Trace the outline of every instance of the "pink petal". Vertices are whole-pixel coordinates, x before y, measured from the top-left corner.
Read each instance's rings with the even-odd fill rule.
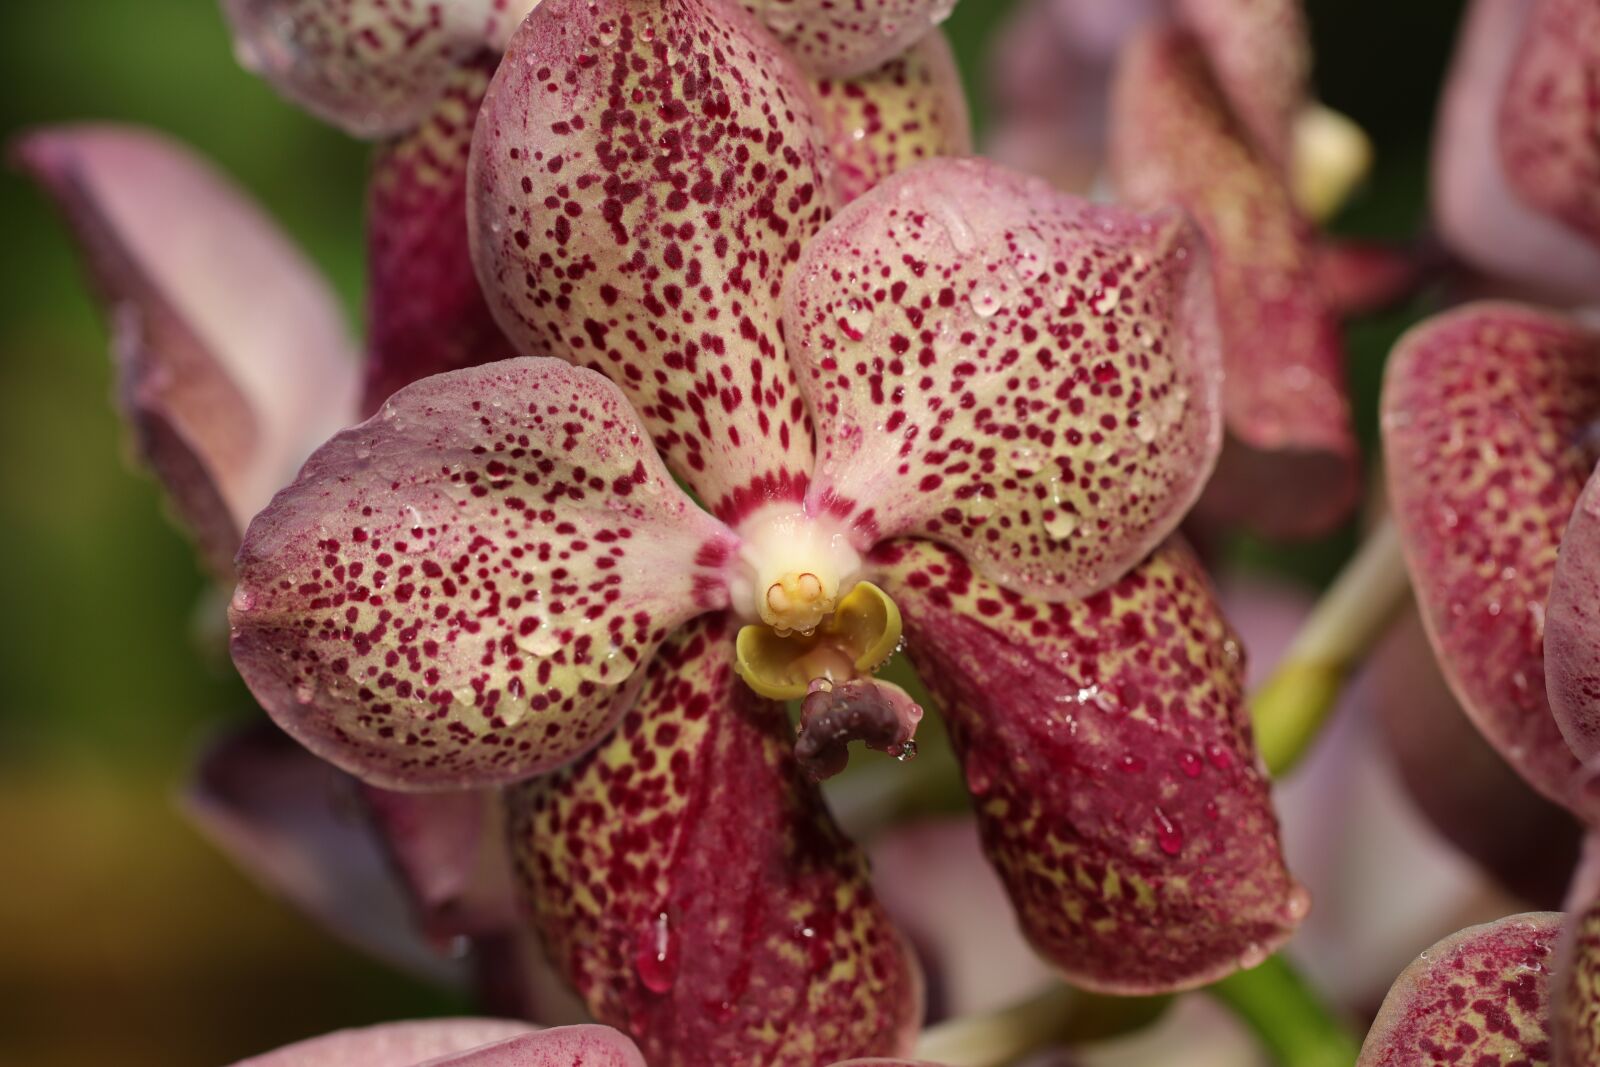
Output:
[[[946,19],[957,0],[850,0],[846,4],[828,0],[737,0],[741,6],[761,20],[808,72],[820,77],[846,78],[864,74],[906,51]]]
[[[496,324],[480,289],[471,259],[466,222],[467,165],[473,129],[485,89],[500,59],[492,53],[481,53],[477,60],[458,69],[445,94],[418,129],[380,148],[368,192],[368,349],[362,410],[370,415],[393,391],[429,375],[516,356],[515,349]]]
[[[903,540],[878,551],[884,586],[903,609],[910,658],[944,709],[978,812],[986,852],[1006,883],[1026,936],[1074,984],[1105,993],[1144,994],[1195,987],[1259,962],[1287,939],[1309,905],[1284,868],[1267,782],[1251,743],[1240,652],[1195,559],[1181,543],[1171,542],[1107,591],[1068,605],[1031,601],[977,577],[957,554],[929,543]]]
[[[1111,158],[1119,191],[1134,204],[1176,203],[1195,217],[1211,245],[1227,384],[1223,397],[1230,439],[1204,506],[1211,515],[1233,523],[1243,520],[1274,537],[1320,533],[1344,517],[1356,499],[1358,471],[1336,323],[1317,290],[1310,225],[1297,213],[1281,174],[1242,136],[1195,40],[1173,29],[1154,29],[1140,35],[1124,52],[1113,90]]]
[[[852,79],[819,79],[816,83],[819,118],[831,144],[835,162],[837,190],[843,203],[855,199],[887,176],[932,157],[967,155],[971,150],[970,124],[964,90],[951,48],[939,30],[929,33],[917,46],[877,68]]]
[[[1566,927],[1558,953],[1551,999],[1551,1030],[1555,1052],[1552,1059],[1556,1067],[1589,1067],[1600,1062],[1600,898],[1575,903],[1567,918]]]
[[[757,698],[732,672],[733,630],[723,617],[706,617],[661,648],[638,703],[609,741],[566,770],[525,784],[508,793],[514,849],[536,923],[553,955],[599,1020],[624,1027],[639,1041],[651,1066],[777,1064],[810,1067],[852,1055],[892,1054],[907,1050],[921,1013],[915,970],[868,885],[865,860],[842,836],[791,757],[792,734],[781,706]]]
[[[1203,47],[1217,82],[1235,116],[1261,153],[1285,174],[1291,163],[1294,120],[1307,99],[1311,54],[1309,32],[1301,0],[1175,0],[1176,13]]]
[[[120,404],[133,427],[140,455],[157,475],[214,572],[227,575],[245,523],[284,484],[316,443],[346,422],[354,407],[355,363],[337,300],[313,268],[249,198],[211,166],[161,135],[133,128],[84,126],[42,130],[20,141],[16,155],[61,208],[86,254],[88,268],[109,311]]]
[[[1544,286],[1557,293],[1580,298],[1600,290],[1600,248],[1564,224],[1531,208],[1513,191],[1502,164],[1497,121],[1524,26],[1536,7],[1530,0],[1475,0],[1468,12],[1444,90],[1433,146],[1432,198],[1435,221],[1445,242],[1457,253],[1488,273]]]
[[[552,355],[608,373],[623,389],[669,464],[721,518],[731,523],[768,499],[799,500],[811,462],[812,444],[803,405],[785,356],[777,300],[786,270],[830,212],[827,147],[800,74],[759,27],[718,0],[546,0],[516,35],[488,94],[473,151],[470,193],[475,259],[491,308],[523,352]]]
[[[460,966],[449,962],[424,941],[413,920],[412,902],[405,894],[362,811],[356,783],[285,736],[265,721],[222,738],[204,752],[181,799],[184,813],[212,843],[263,888],[289,902],[339,938],[388,961],[432,978],[463,982]]]
[[[283,96],[357,137],[372,138],[401,134],[420,125],[453,80],[457,68],[486,46],[497,48],[537,0],[437,0],[397,3],[386,0],[222,0],[242,65],[264,76]]]
[[[1507,177],[1525,202],[1600,244],[1600,116],[1600,7],[1591,0],[1539,0],[1528,23],[1507,81],[1499,117],[1499,146]]]
[[[549,359],[518,359],[432,377],[398,392],[373,419],[337,436],[310,458],[297,481],[251,524],[239,557],[240,582],[231,610],[234,662],[258,699],[280,725],[313,751],[374,785],[398,789],[441,789],[506,783],[566,762],[598,741],[632,700],[639,668],[669,632],[695,614],[727,603],[719,569],[732,556],[733,536],[675,488],[619,391],[601,376]]]
[[[809,245],[786,293],[786,337],[821,440],[810,507],[840,516],[862,549],[884,538],[917,533],[957,547],[994,581],[1053,600],[1083,595],[1109,584],[1171,530],[1201,490],[1219,445],[1218,373],[1209,279],[1200,235],[1174,212],[1145,216],[1085,202],[986,162],[943,160],[895,176],[847,208]]]
[[[1446,678],[1485,737],[1534,787],[1560,804],[1579,805],[1573,791],[1577,762],[1561,735],[1546,700],[1543,646],[1546,601],[1561,539],[1594,460],[1582,444],[1585,430],[1600,411],[1600,338],[1567,319],[1511,304],[1482,303],[1431,318],[1401,339],[1390,358],[1383,394],[1383,429],[1390,493],[1414,587]]]
[[[1561,542],[1551,585],[1544,638],[1545,674],[1551,707],[1563,735],[1579,759],[1587,763],[1600,756],[1600,468],[1595,469],[1578,501]],[[1600,428],[1600,411],[1594,411],[1596,421],[1590,424],[1591,433]]]
[[[527,1023],[486,1019],[442,1019],[384,1024],[332,1033],[239,1062],[233,1067],[646,1067],[636,1048],[622,1034],[601,1026],[576,1026],[537,1031]]]
[[[1343,318],[1356,317],[1384,310],[1409,298],[1426,279],[1434,257],[1412,248],[1374,241],[1329,238],[1318,242],[1314,255],[1315,285],[1332,312]]]
[[[1558,913],[1532,913],[1462,930],[1432,946],[1401,974],[1390,991],[1363,1046],[1357,1067],[1423,1067],[1439,1063],[1480,1064],[1532,1064],[1549,1062],[1548,985],[1553,953],[1563,917]]]

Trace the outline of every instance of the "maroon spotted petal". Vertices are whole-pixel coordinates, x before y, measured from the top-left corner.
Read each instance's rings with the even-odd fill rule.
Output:
[[[86,126],[44,130],[26,137],[16,148],[21,163],[55,200],[72,227],[109,316],[118,380],[117,399],[134,431],[138,451],[163,485],[214,573],[227,576],[244,527],[318,442],[351,419],[355,404],[356,364],[338,300],[305,258],[240,190],[205,162],[163,136],[134,128]]]
[[[1551,1060],[1548,1011],[1549,979],[1562,918],[1559,913],[1532,913],[1462,930],[1428,948],[1399,976],[1386,998],[1362,1048],[1357,1067],[1433,1067],[1437,1064],[1457,1064],[1487,1067],[1546,1064]]]
[[[904,613],[909,656],[945,711],[975,802],[986,851],[1005,881],[1023,928],[1037,949],[1074,984],[1106,993],[1142,994],[1196,987],[1258,962],[1285,941],[1308,909],[1308,898],[1285,870],[1267,781],[1254,750],[1243,695],[1244,659],[1197,562],[1181,543],[1170,542],[1105,592],[1065,605],[1029,600],[980,578],[949,548],[903,540],[878,550],[883,582]]]
[[[456,72],[445,94],[416,130],[383,146],[377,154],[368,192],[368,347],[362,414],[372,414],[393,392],[428,375],[512,357],[517,354],[490,314],[471,261],[466,220],[467,165],[473,129],[485,89],[499,61],[497,54],[485,53]]]
[[[909,49],[948,17],[957,0],[741,0],[739,4],[761,20],[808,72],[820,77],[848,78],[866,73]]]
[[[853,200],[890,175],[926,159],[943,156],[963,156],[971,151],[970,123],[965,94],[953,53],[943,34],[936,30],[907,52],[862,75],[849,79],[819,79],[816,83],[819,116],[831,145],[836,167],[836,186],[841,202]]]
[[[1499,146],[1510,182],[1526,202],[1600,244],[1600,5],[1593,0],[1536,0],[1506,86],[1499,117]]]
[[[597,742],[631,700],[638,669],[667,634],[695,614],[727,604],[719,568],[732,555],[733,536],[673,485],[619,391],[602,377],[554,360],[524,358],[432,377],[397,393],[373,419],[336,437],[310,458],[298,479],[252,522],[239,556],[239,582],[230,613],[235,664],[277,723],[316,753],[373,784],[396,789],[435,789],[509,782],[565,762]]]
[[[540,1031],[526,1023],[489,1019],[441,1019],[387,1024],[335,1032],[236,1063],[233,1067],[647,1067],[635,1046],[616,1030],[594,1025],[571,1026]]]
[[[1079,596],[1109,584],[1171,530],[1200,492],[1219,445],[1218,368],[1210,283],[1201,235],[1175,212],[1142,215],[1086,202],[982,160],[942,160],[896,175],[842,212],[808,247],[786,295],[786,333],[819,433],[819,460],[810,505],[841,517],[862,549],[884,538],[915,533],[958,547],[993,581],[1051,599]]]
[[[1512,304],[1472,304],[1430,319],[1403,337],[1391,355],[1383,395],[1383,432],[1390,493],[1414,587],[1446,677],[1481,732],[1529,782],[1552,799],[1580,810],[1573,790],[1577,761],[1561,735],[1546,698],[1544,652],[1546,605],[1559,545],[1595,459],[1590,427],[1600,414],[1600,337],[1565,318]]]
[[[1585,899],[1570,901],[1565,932],[1557,953],[1556,976],[1551,994],[1551,1028],[1555,1054],[1553,1060],[1556,1067],[1591,1067],[1600,1061],[1600,899]],[[1580,891],[1593,888],[1579,884],[1586,879],[1581,872],[1573,888]]]
[[[811,464],[812,443],[803,403],[784,355],[778,301],[784,274],[830,211],[828,151],[799,72],[747,16],[717,0],[545,0],[516,35],[485,102],[473,151],[470,191],[475,261],[495,316],[524,353],[555,356],[605,372],[624,390],[667,461],[720,517],[731,522],[766,499],[799,500]]]
[[[1309,32],[1301,0],[1176,0],[1175,11],[1203,46],[1218,84],[1237,118],[1262,153],[1285,173],[1291,168],[1294,119],[1306,101],[1311,61]]]
[[[1319,533],[1345,516],[1356,498],[1358,472],[1336,322],[1317,289],[1311,227],[1296,211],[1282,175],[1250,142],[1230,110],[1195,39],[1177,30],[1157,27],[1140,34],[1123,53],[1113,89],[1111,163],[1120,192],[1135,204],[1175,203],[1191,213],[1205,232],[1213,254],[1226,383],[1224,398],[1229,441],[1204,504],[1208,512],[1227,522],[1245,521],[1274,536]]]
[[[1559,220],[1530,207],[1512,188],[1502,160],[1499,119],[1508,81],[1526,25],[1537,5],[1531,0],[1474,0],[1467,12],[1442,97],[1434,139],[1430,198],[1438,231],[1451,249],[1480,269],[1516,281],[1543,286],[1562,296],[1588,298],[1600,290],[1600,247]]]
[[[549,949],[598,1019],[629,1030],[653,1067],[814,1066],[845,1057],[906,1052],[921,1015],[916,969],[868,885],[865,859],[838,832],[815,790],[792,760],[793,735],[781,706],[756,697],[732,671],[734,627],[723,616],[704,617],[660,650],[638,703],[607,742],[569,768],[508,792],[513,848],[535,921]]]
[[[1553,575],[1547,613],[1544,646],[1546,659],[1545,674],[1551,707],[1562,733],[1580,760],[1588,762],[1600,755],[1600,468],[1596,469],[1579,499],[1563,537]],[[1593,434],[1600,430],[1600,410],[1596,410],[1588,431]],[[1600,448],[1600,438],[1590,443]]]
[[[437,100],[445,94],[458,68],[486,46],[498,51],[519,21],[539,0],[223,0],[223,9],[232,27],[241,64],[259,73],[290,100],[356,136],[371,138],[401,134],[423,123]]]

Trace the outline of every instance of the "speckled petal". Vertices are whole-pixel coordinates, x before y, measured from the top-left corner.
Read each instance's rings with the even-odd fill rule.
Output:
[[[1176,0],[1176,14],[1198,39],[1231,109],[1262,154],[1286,174],[1291,163],[1294,119],[1306,101],[1311,60],[1309,32],[1301,0]]]
[[[356,136],[371,138],[401,134],[421,124],[437,100],[446,92],[457,68],[484,47],[498,48],[537,0],[221,0],[232,30],[241,64],[263,76],[288,99]]]
[[[1531,784],[1557,802],[1577,805],[1573,790],[1577,761],[1561,735],[1546,698],[1543,646],[1546,601],[1561,539],[1595,459],[1584,438],[1600,411],[1600,337],[1561,317],[1510,304],[1472,304],[1432,318],[1402,337],[1390,359],[1383,394],[1383,431],[1390,495],[1414,587],[1446,677],[1481,732]]]
[[[1241,134],[1195,40],[1180,31],[1156,27],[1141,34],[1124,53],[1113,88],[1111,162],[1119,192],[1134,204],[1176,203],[1196,217],[1212,248],[1226,379],[1224,398],[1229,442],[1203,507],[1221,520],[1248,523],[1273,536],[1316,534],[1345,517],[1356,498],[1358,469],[1335,320],[1317,290],[1310,226],[1297,212],[1283,178]]]
[[[1591,0],[1537,0],[1505,87],[1499,118],[1499,146],[1510,183],[1529,205],[1558,219],[1600,246],[1600,5]]]
[[[1563,537],[1553,575],[1547,613],[1544,646],[1546,659],[1545,674],[1551,707],[1561,731],[1578,758],[1588,763],[1600,755],[1600,468],[1596,469],[1579,499]],[[1596,421],[1590,424],[1591,433],[1600,428],[1600,408],[1591,413]]]
[[[629,1029],[654,1067],[813,1066],[849,1056],[904,1053],[921,1015],[915,968],[868,886],[865,860],[841,835],[791,757],[792,735],[781,705],[759,699],[732,672],[733,626],[721,616],[702,619],[660,650],[638,703],[607,742],[567,770],[523,784],[508,794],[513,847],[536,922],[554,957],[600,1020]]]
[[[1474,1067],[1535,1067],[1550,1063],[1551,1053],[1548,1025],[1549,977],[1562,917],[1559,913],[1531,913],[1460,931],[1427,949],[1396,979],[1363,1046],[1357,1067],[1430,1067],[1445,1063]]]
[[[598,741],[632,699],[637,670],[666,635],[693,615],[727,604],[719,569],[732,554],[733,536],[674,486],[620,393],[601,376],[552,359],[518,359],[432,377],[397,393],[373,419],[336,437],[310,458],[297,481],[252,522],[239,556],[240,583],[231,608],[234,662],[266,710],[307,748],[373,784],[396,789],[441,789],[512,781],[568,761]]]
[[[1579,905],[1569,912],[1562,942],[1558,948],[1551,1008],[1551,1029],[1555,1054],[1553,1060],[1555,1067],[1591,1067],[1600,1062],[1600,899]]]
[[[40,130],[17,145],[18,158],[61,207],[86,255],[89,270],[109,313],[120,403],[133,428],[140,455],[156,474],[215,574],[228,575],[244,527],[318,442],[347,422],[355,409],[356,362],[337,300],[310,264],[244,194],[202,160],[159,134],[128,127],[86,126]]]
[[[513,357],[517,352],[491,315],[472,265],[466,220],[466,180],[471,137],[484,93],[499,57],[486,53],[458,70],[445,93],[418,129],[379,148],[368,191],[368,340],[362,412],[370,415],[395,391],[429,375]]]
[[[936,30],[907,52],[866,74],[850,79],[819,79],[816,84],[820,118],[834,154],[836,187],[842,203],[855,199],[886,177],[916,163],[934,157],[967,155],[971,150],[971,133],[965,94],[953,53],[943,34]]]
[[[739,4],[760,19],[808,71],[817,76],[847,78],[866,73],[906,51],[948,17],[957,0],[757,0],[738,0]]]
[[[1146,994],[1198,986],[1260,961],[1287,938],[1307,910],[1308,899],[1285,871],[1267,782],[1253,748],[1244,700],[1242,655],[1195,559],[1183,545],[1171,542],[1105,592],[1071,604],[1048,604],[1020,597],[976,576],[957,554],[928,542],[898,541],[878,551],[883,583],[905,613],[908,654],[944,710],[976,805],[986,851],[1002,875],[1029,940],[1074,984],[1106,993]]]
[[[333,1033],[240,1062],[233,1067],[647,1067],[637,1048],[617,1031],[603,1026],[585,1025],[539,1030],[525,1023],[488,1019],[447,1019],[387,1024]]]
[[[845,210],[808,247],[786,293],[786,335],[817,426],[820,454],[809,506],[847,522],[860,548],[903,533],[926,536],[961,549],[987,576],[1009,587],[1056,599],[1092,593],[1121,574],[1173,528],[1204,485],[1220,441],[1219,377],[1210,283],[1200,234],[1175,212],[1141,215],[1088,203],[987,162],[942,160],[896,175]]]
[[[1481,269],[1504,278],[1544,286],[1563,296],[1589,298],[1600,289],[1600,247],[1559,221],[1529,207],[1512,188],[1501,160],[1498,117],[1524,26],[1535,5],[1531,0],[1475,0],[1468,10],[1443,93],[1434,137],[1430,200],[1438,231],[1451,249]]]
[[[799,500],[809,471],[813,441],[785,354],[777,305],[784,275],[830,212],[831,160],[802,76],[748,17],[716,0],[546,0],[516,35],[487,97],[475,141],[469,189],[474,256],[491,308],[509,335],[527,353],[555,356],[605,372],[624,389],[668,463],[720,517],[731,522],[769,499]]]

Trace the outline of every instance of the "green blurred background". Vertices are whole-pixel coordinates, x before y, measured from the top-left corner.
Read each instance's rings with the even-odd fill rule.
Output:
[[[213,1065],[334,1027],[462,1007],[340,947],[249,884],[179,819],[171,800],[197,742],[224,723],[251,715],[253,705],[228,668],[215,622],[219,607],[150,481],[128,468],[121,429],[112,413],[105,333],[60,227],[31,188],[9,171],[0,176],[0,223],[6,267],[0,302],[0,594],[7,621],[0,644],[0,856],[0,1063]],[[0,5],[0,137],[40,123],[102,119],[150,124],[199,146],[257,195],[328,273],[353,310],[361,290],[361,198],[366,149],[291,109],[236,64],[215,0],[12,0]],[[1328,0],[1311,4],[1318,52],[1317,80],[1323,99],[1359,120],[1377,144],[1379,168],[1338,225],[1349,232],[1403,237],[1421,227],[1428,127],[1459,4],[1427,1]],[[1415,313],[1403,311],[1351,326],[1352,362],[1364,435],[1371,441],[1376,380],[1387,345]],[[946,28],[976,88],[985,38],[1012,0],[964,0]],[[1258,563],[1323,581],[1350,546],[1349,534],[1291,550],[1244,546]]]

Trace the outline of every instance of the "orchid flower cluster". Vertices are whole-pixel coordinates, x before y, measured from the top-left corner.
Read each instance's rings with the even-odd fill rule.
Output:
[[[376,143],[369,193],[367,341],[358,357],[329,289],[261,211],[190,151],[147,131],[102,126],[41,130],[19,156],[64,210],[109,307],[121,402],[146,460],[219,580],[228,584],[232,661],[278,731],[225,740],[204,761],[192,810],[210,832],[325,920],[343,922],[338,886],[284,881],[260,821],[317,825],[330,778],[362,799],[365,823],[325,846],[408,914],[407,962],[474,979],[490,1010],[572,1028],[458,1019],[331,1035],[251,1064],[821,1065],[924,1054],[930,931],[900,929],[817,785],[845,768],[853,740],[910,761],[926,702],[949,728],[986,856],[1026,942],[1057,977],[1094,994],[1155,995],[1199,988],[1257,966],[1290,939],[1312,902],[1286,868],[1269,789],[1286,720],[1302,746],[1410,580],[1449,687],[1481,734],[1542,795],[1593,825],[1600,723],[1600,334],[1581,315],[1505,302],[1470,303],[1423,322],[1395,348],[1382,403],[1391,528],[1325,614],[1368,620],[1331,658],[1316,619],[1250,717],[1243,650],[1180,523],[1303,538],[1338,526],[1362,497],[1338,322],[1412,288],[1422,268],[1399,251],[1343,245],[1317,232],[1365,167],[1361,131],[1311,98],[1309,30],[1294,0],[1031,0],[1003,36],[992,158],[975,158],[943,0],[223,0],[243,61],[317,116]],[[1435,205],[1442,237],[1481,287],[1513,282],[1563,307],[1600,295],[1600,2],[1476,0],[1439,124]],[[1559,963],[1560,914],[1521,915],[1441,943],[1400,976],[1361,1054],[1370,1064],[1600,1062],[1600,879],[1581,867]],[[878,674],[903,649],[927,695]]]

